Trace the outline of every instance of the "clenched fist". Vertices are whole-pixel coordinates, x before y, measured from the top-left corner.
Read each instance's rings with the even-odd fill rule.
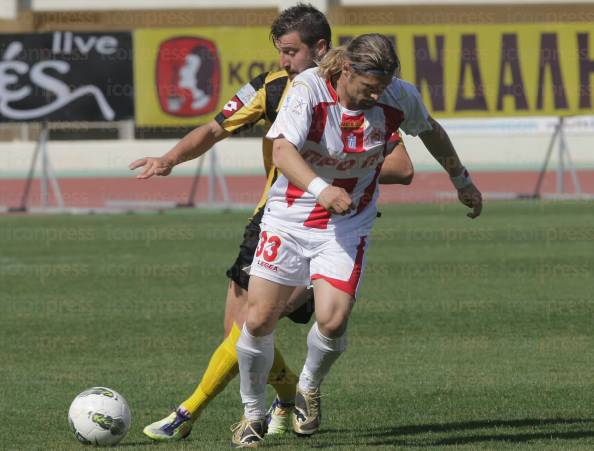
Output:
[[[340,187],[330,185],[323,190],[320,194],[318,201],[325,209],[333,213],[344,215],[349,213],[354,207],[352,200],[347,191]]]

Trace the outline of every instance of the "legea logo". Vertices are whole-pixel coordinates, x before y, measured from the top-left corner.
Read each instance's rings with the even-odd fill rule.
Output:
[[[163,42],[159,48],[156,71],[156,81],[160,106],[163,111],[174,116],[183,117],[193,117],[209,113],[215,110],[219,100],[220,90],[220,64],[216,47],[212,41],[201,38],[189,37],[176,37]]]

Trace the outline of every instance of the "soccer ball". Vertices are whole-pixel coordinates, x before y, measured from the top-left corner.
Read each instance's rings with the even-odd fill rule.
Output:
[[[94,387],[80,393],[73,401],[68,412],[69,425],[77,440],[84,444],[91,444],[101,446],[115,445],[123,439],[129,430],[131,421],[131,414],[126,400],[118,393],[111,389],[103,387]]]

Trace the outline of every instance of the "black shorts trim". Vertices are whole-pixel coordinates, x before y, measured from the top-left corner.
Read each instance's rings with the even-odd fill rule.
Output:
[[[243,289],[247,290],[249,282],[249,274],[242,269],[251,266],[259,240],[260,228],[262,217],[264,213],[264,206],[262,206],[250,220],[246,226],[244,231],[243,240],[240,246],[239,253],[233,265],[226,272],[227,276]]]

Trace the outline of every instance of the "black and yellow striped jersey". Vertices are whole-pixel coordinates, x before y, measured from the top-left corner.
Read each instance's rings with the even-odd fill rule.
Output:
[[[290,85],[286,71],[280,71],[263,73],[240,88],[232,99],[225,105],[223,109],[215,118],[218,124],[228,132],[236,134],[253,126],[263,119],[266,132],[275,120],[282,102]],[[264,166],[267,176],[267,180],[264,191],[255,210],[256,213],[266,202],[269,189],[276,179],[278,172],[272,163],[272,142],[263,138],[262,150]]]

